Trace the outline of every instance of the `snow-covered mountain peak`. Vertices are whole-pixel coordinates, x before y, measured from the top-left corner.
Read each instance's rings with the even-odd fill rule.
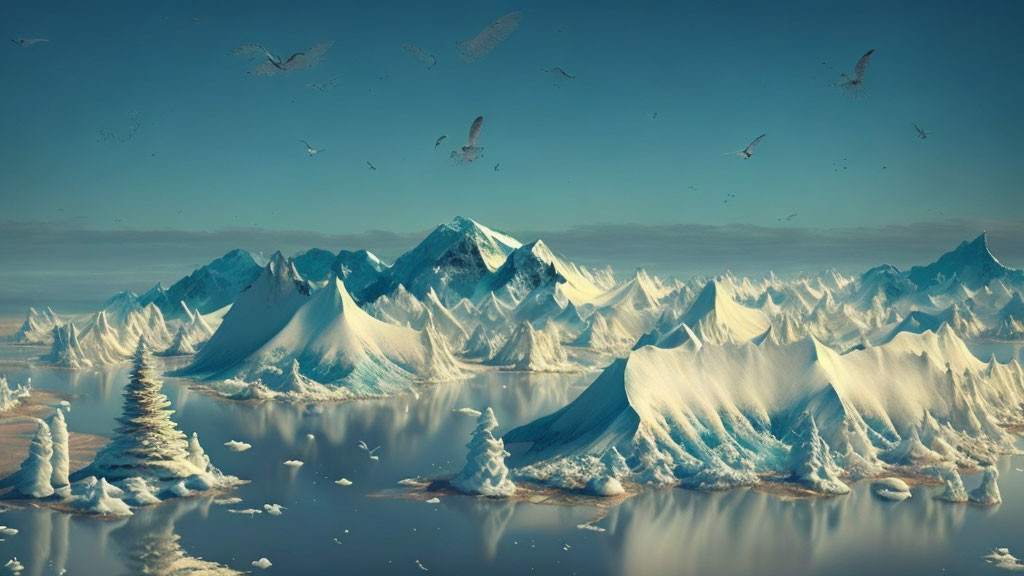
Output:
[[[987,235],[983,233],[971,242],[964,241],[956,249],[943,255],[935,262],[926,266],[912,267],[908,273],[908,278],[921,289],[943,282],[955,275],[970,289],[975,290],[997,279],[1007,279],[1018,284],[1024,281],[1024,271],[1008,268],[1001,264],[990,251],[987,242]]]

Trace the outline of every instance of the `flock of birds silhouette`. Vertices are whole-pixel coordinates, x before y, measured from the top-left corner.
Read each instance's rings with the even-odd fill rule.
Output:
[[[235,49],[232,54],[238,56],[257,56],[261,61],[260,67],[250,72],[254,74],[269,75],[312,67],[334,42],[323,42],[304,51],[291,54],[288,58],[283,58],[260,44],[245,44]],[[480,58],[507,38],[518,26],[520,12],[512,12],[493,22],[473,39],[458,43],[463,60],[470,62]],[[469,164],[483,157],[484,148],[479,144],[483,123],[483,116],[477,116],[471,124],[466,143],[450,153],[450,158],[458,164]],[[875,50],[871,48],[857,61],[852,74],[842,73],[835,87],[854,97],[860,97],[863,91],[865,75]],[[405,44],[403,50],[426,64],[428,70],[438,63],[435,56],[412,44]],[[761,134],[752,140],[744,149],[723,154],[748,160],[752,158],[756,148],[768,134]],[[561,80],[575,80],[575,76],[559,66],[540,70]],[[43,38],[10,39],[15,44],[23,48],[28,48],[50,40]],[[321,91],[329,91],[337,85],[338,79],[334,78],[324,83],[311,82],[306,86]],[[327,148],[316,148],[303,139],[298,141],[305,146],[307,155],[313,157],[325,152]],[[924,140],[933,133],[911,123],[918,137]],[[441,135],[435,140],[434,149],[438,149],[448,136]],[[798,215],[794,213],[776,220],[788,222]],[[377,171],[376,165],[366,160],[368,170]],[[728,193],[723,203],[727,203],[736,196]],[[498,173],[500,167],[500,163],[494,165],[493,171]],[[652,119],[657,119],[658,112],[653,112]],[[697,189],[693,186],[688,186],[692,191]]]

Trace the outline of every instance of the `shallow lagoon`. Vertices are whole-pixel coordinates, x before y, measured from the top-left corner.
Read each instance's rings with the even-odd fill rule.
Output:
[[[980,558],[997,545],[1024,556],[1024,473],[1024,458],[1007,456],[999,464],[1004,504],[993,508],[948,504],[934,500],[940,488],[914,487],[914,498],[898,504],[873,498],[866,483],[858,483],[847,497],[790,501],[745,489],[713,494],[653,488],[619,506],[595,524],[608,530],[602,534],[575,528],[597,516],[599,510],[480,500],[467,497],[442,497],[440,504],[366,497],[407,477],[454,472],[461,466],[474,418],[452,412],[453,408],[492,406],[504,431],[564,405],[581,392],[593,376],[486,373],[468,381],[442,385],[419,395],[325,406],[231,403],[198,393],[172,378],[164,386],[182,431],[196,431],[212,461],[227,473],[252,481],[235,492],[244,502],[232,506],[214,505],[211,498],[187,499],[140,511],[128,520],[107,521],[66,515],[47,510],[12,510],[0,515],[0,523],[21,530],[0,543],[0,563],[16,555],[25,566],[25,575],[56,574],[63,568],[76,575],[161,573],[187,555],[250,571],[252,561],[264,556],[274,562],[267,574],[364,573],[416,574],[417,560],[434,573],[553,574],[878,574],[1001,573]],[[35,387],[73,393],[70,429],[109,436],[120,408],[120,391],[127,379],[127,366],[78,372],[30,367],[23,362],[40,349],[0,347],[0,369],[15,384],[31,376]],[[261,508],[266,502],[284,505],[283,516],[230,514],[228,508]],[[359,439],[381,447],[379,461],[372,461],[356,446]],[[222,443],[233,439],[252,443],[251,451],[230,452]],[[306,462],[298,470],[281,465],[291,458]],[[340,488],[333,481],[344,476],[354,485]],[[971,489],[980,479],[964,477]]]

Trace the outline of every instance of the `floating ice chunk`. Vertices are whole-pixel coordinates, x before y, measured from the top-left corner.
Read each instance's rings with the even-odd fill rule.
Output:
[[[596,526],[590,523],[585,523],[583,524],[578,524],[577,529],[583,530],[587,530],[597,532],[606,532],[606,529],[602,527]]]
[[[968,501],[968,495],[958,471],[953,464],[948,463],[930,467],[928,470],[936,475],[938,479],[944,482],[946,486],[945,491],[938,498],[946,501],[959,503]]]
[[[299,460],[288,460],[283,463],[283,465],[290,467],[297,468],[303,466],[304,462]]]
[[[269,515],[278,516],[282,516],[282,510],[286,508],[279,504],[264,504],[264,509]]]
[[[397,484],[404,486],[417,486],[421,484],[421,481],[415,478],[407,478],[398,481]]]
[[[438,504],[440,503],[440,499],[436,497],[430,499],[425,501],[425,503],[432,504]]]
[[[475,417],[479,417],[481,414],[481,412],[472,408],[464,407],[462,408],[454,409],[453,412],[467,415]]]
[[[19,530],[5,526],[0,525],[0,534],[7,536],[12,536],[18,534]]]
[[[272,563],[265,557],[261,557],[260,559],[252,562],[251,563],[252,566],[262,569],[266,569],[272,566]]]
[[[71,404],[69,401],[65,400],[61,400],[58,404],[66,410],[66,411],[70,412],[71,408]]]
[[[896,501],[901,501],[911,497],[910,487],[902,480],[898,478],[886,478],[872,483],[872,491],[879,497],[887,500]]]
[[[335,481],[334,483],[341,486],[349,486],[353,484],[354,483],[346,478],[339,478],[341,479]]]
[[[1012,555],[1007,548],[996,548],[989,554],[982,557],[987,562],[994,565],[999,568],[1017,571],[1024,570],[1024,563]]]
[[[306,437],[309,440],[313,440],[315,439],[315,435],[311,433],[309,434],[307,434]]]
[[[415,562],[418,567],[423,571],[430,571],[417,559]]]
[[[258,509],[250,508],[246,509],[237,510],[235,509],[229,509],[228,512],[235,514],[246,514],[252,516],[260,514],[264,511]]]
[[[220,505],[231,505],[241,503],[242,499],[239,497],[227,497],[229,498],[217,499],[213,499],[213,504]]]
[[[232,440],[224,443],[224,444],[230,451],[240,452],[248,450],[252,447],[252,445],[241,441]]]
[[[17,557],[13,557],[12,559],[7,562],[4,566],[10,570],[14,574],[18,574],[24,570],[24,566],[18,561]]]
[[[993,505],[1001,503],[1001,497],[997,482],[999,474],[996,468],[992,466],[987,466],[984,471],[984,475],[981,483],[979,487],[971,491],[969,497],[970,501],[983,505]]]

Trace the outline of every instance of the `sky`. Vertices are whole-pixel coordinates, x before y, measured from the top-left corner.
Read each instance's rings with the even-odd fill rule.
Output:
[[[898,264],[917,263],[925,239],[941,239],[931,251],[935,256],[986,229],[1008,264],[1023,264],[1020,227],[1024,222],[1024,164],[1017,155],[1024,96],[1017,35],[1024,3],[998,0],[974,6],[961,2],[721,2],[711,3],[393,2],[207,2],[4,3],[0,8],[0,32],[11,38],[45,38],[51,41],[24,48],[8,41],[0,50],[0,237],[7,244],[0,249],[0,313],[21,306],[70,276],[82,301],[116,285],[136,288],[174,279],[232,247],[298,250],[300,240],[331,249],[371,248],[391,258],[439,224],[461,214],[501,230],[539,235],[570,258],[626,270],[642,265],[667,273],[715,273],[726,269],[848,267],[883,258]],[[317,67],[269,77],[247,74],[261,62],[230,55],[239,45],[256,42],[285,57],[329,39],[335,42]],[[501,44],[472,64],[460,60],[455,42],[470,39],[498,17],[520,9],[521,25]],[[476,116],[483,115],[483,159],[458,166],[450,160]],[[874,49],[861,98],[853,98],[832,86],[869,49]],[[438,58],[431,70],[401,49],[411,42]],[[722,154],[742,149],[762,132],[765,137],[750,160]],[[569,80],[542,71],[556,65],[576,77]],[[310,158],[300,138],[325,151]],[[308,85],[334,80],[337,86],[323,92]],[[911,123],[934,133],[920,140]],[[698,252],[672,242],[702,245]]]

